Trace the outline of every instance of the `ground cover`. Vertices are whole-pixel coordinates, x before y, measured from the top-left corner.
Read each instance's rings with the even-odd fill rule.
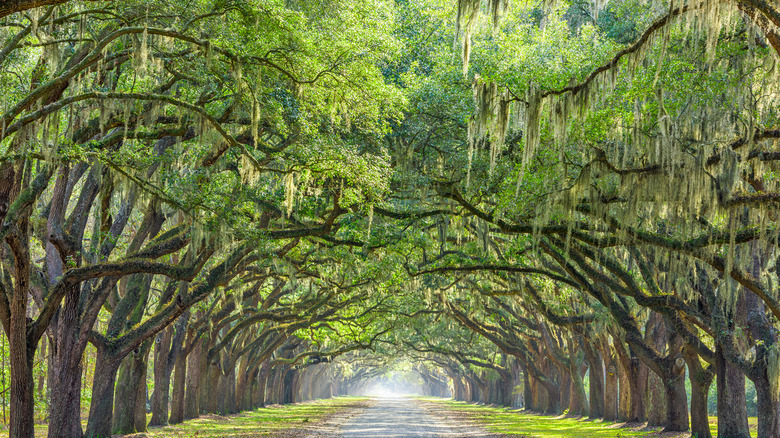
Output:
[[[310,431],[314,431],[322,424],[334,416],[344,413],[349,410],[364,407],[369,404],[369,397],[337,397],[335,398],[285,405],[275,405],[229,416],[208,415],[177,425],[150,429],[146,436],[150,438],[197,437],[244,437],[267,436],[304,436]],[[296,432],[291,434],[286,432]]]
[[[425,397],[420,397],[419,400],[430,409],[437,410],[449,410],[478,424],[493,433],[537,438],[558,437],[596,437],[600,438],[655,437],[661,436],[665,438],[678,437],[690,437],[690,433],[662,434],[659,429],[648,429],[642,424],[631,424],[607,422],[600,420],[593,420],[583,417],[556,416],[544,415],[511,408],[470,403],[449,399]],[[717,417],[711,417],[710,422],[713,436],[717,436]],[[749,418],[751,430],[755,433],[756,427],[756,417]]]
[[[210,414],[175,425],[151,428],[143,434],[123,435],[113,436],[128,438],[134,437],[159,438],[197,437],[202,438],[244,437],[274,436],[282,438],[304,436],[308,433],[316,431],[326,422],[336,416],[344,414],[351,410],[369,406],[371,400],[367,397],[354,397],[348,396],[284,405],[274,405],[233,415],[225,416]],[[39,425],[36,429],[36,437],[46,437],[48,432],[46,425]]]

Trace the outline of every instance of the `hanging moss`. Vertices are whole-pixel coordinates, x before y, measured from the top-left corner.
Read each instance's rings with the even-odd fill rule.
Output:
[[[456,44],[460,39],[462,46],[463,75],[467,76],[471,49],[471,41],[473,32],[479,16],[481,4],[481,0],[458,0],[457,11],[457,15],[455,23],[455,32]],[[487,0],[487,7],[494,28],[498,28],[501,18],[508,7],[508,0]]]
[[[522,161],[517,183],[515,196],[518,196],[521,183],[527,170],[535,156],[540,142],[540,127],[541,109],[543,101],[540,89],[536,84],[531,84],[526,91],[526,101],[528,105],[526,117],[526,125],[524,133],[524,145]]]

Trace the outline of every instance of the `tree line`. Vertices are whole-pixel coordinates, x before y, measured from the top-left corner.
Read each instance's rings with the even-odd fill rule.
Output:
[[[0,320],[8,342],[10,437],[33,437],[37,397],[45,399],[49,436],[100,437],[146,430],[147,382],[153,381],[150,426],[176,422],[207,412],[232,413],[264,405],[346,393],[371,378],[381,365],[356,361],[365,350],[422,360],[416,371],[432,394],[526,406],[539,411],[575,413],[608,420],[641,421],[709,437],[707,394],[716,385],[720,436],[748,436],[745,378],[755,383],[759,437],[780,435],[780,346],[778,342],[777,159],[780,12],[770,3],[753,0],[676,2],[631,0],[510,4],[501,0],[440,2],[336,1],[306,2],[185,1],[175,4],[147,0],[121,3],[92,1],[14,1],[0,8],[0,79],[3,83],[0,147]],[[83,359],[89,344],[95,349],[92,381],[83,389]],[[37,365],[46,369],[46,394],[35,390]],[[91,393],[83,430],[82,392]]]

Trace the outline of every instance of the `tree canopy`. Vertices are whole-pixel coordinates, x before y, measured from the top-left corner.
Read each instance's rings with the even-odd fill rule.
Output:
[[[749,437],[745,377],[755,389],[759,437],[780,436],[780,264],[777,219],[780,196],[780,8],[765,0],[457,0],[352,0],[18,1],[0,4],[0,235],[0,320],[4,333],[2,377],[9,377],[10,437],[33,437],[36,417],[45,412],[50,437],[102,437],[145,430],[147,382],[153,382],[151,426],[181,421],[206,412],[231,413],[264,405],[352,392],[392,369],[414,374],[431,394],[623,421],[640,421],[709,438],[708,394],[715,385],[720,436]],[[89,393],[86,431],[82,426],[82,394]]]

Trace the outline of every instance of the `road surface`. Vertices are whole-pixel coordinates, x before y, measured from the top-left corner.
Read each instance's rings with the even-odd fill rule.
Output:
[[[416,438],[420,437],[431,438],[486,438],[496,436],[480,429],[454,420],[441,418],[430,413],[413,399],[404,397],[377,397],[375,403],[341,425],[340,431],[334,435],[339,438]]]

